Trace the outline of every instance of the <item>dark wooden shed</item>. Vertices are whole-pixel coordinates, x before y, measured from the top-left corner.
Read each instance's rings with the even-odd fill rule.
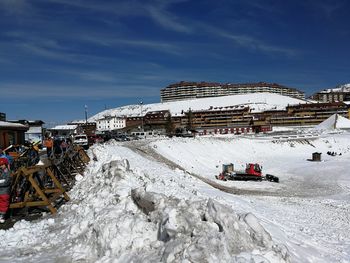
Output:
[[[313,153],[312,154],[312,161],[321,161],[321,154],[323,153],[315,152]]]

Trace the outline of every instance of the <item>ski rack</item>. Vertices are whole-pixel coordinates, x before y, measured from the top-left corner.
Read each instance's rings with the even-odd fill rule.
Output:
[[[21,168],[13,175],[14,182],[11,193],[15,193],[15,197],[10,205],[10,209],[29,207],[39,207],[46,206],[53,215],[58,211],[55,207],[55,203],[61,198],[65,198],[65,202],[71,200],[60,182],[54,174],[51,165],[40,165],[36,166],[27,168]]]
[[[84,149],[79,146],[73,145],[64,153],[58,156],[52,156],[42,165],[37,165],[29,167],[19,167],[12,175],[11,201],[10,206],[10,211],[12,212],[17,209],[26,209],[27,214],[29,208],[47,209],[54,215],[57,211],[57,207],[62,203],[70,200],[67,191],[71,189],[75,182],[75,174],[82,174],[86,166],[90,160]]]

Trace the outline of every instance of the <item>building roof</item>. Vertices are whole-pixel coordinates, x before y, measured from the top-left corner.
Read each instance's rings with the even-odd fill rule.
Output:
[[[28,127],[25,125],[17,123],[13,123],[4,121],[0,121],[0,128],[8,128],[17,129],[24,130],[28,130]]]
[[[318,108],[324,107],[328,107],[337,106],[337,107],[341,106],[345,106],[347,105],[343,102],[319,102],[315,103],[305,103],[292,105],[288,105],[287,108],[309,108],[320,107]]]
[[[343,84],[345,85],[340,85],[334,88],[327,89],[323,90],[320,92],[318,93],[331,93],[336,92],[345,93],[349,93],[350,91],[350,84]]]
[[[18,123],[22,124],[27,125],[27,124],[31,126],[38,125],[42,126],[41,125],[46,123],[41,120],[28,120],[22,119],[20,120],[8,120],[6,121],[14,123]]]
[[[76,125],[59,125],[57,126],[56,126],[52,128],[48,129],[51,130],[73,130],[77,129],[78,126]]]
[[[74,124],[79,124],[86,123],[86,122],[85,118],[84,120],[74,120],[69,123],[69,125]]]

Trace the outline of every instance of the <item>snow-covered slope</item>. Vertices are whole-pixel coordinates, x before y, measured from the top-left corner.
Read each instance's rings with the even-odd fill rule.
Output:
[[[350,198],[350,134],[345,132],[340,134],[325,134],[318,138],[286,141],[277,139],[270,135],[266,137],[248,137],[240,136],[160,139],[156,140],[119,143],[112,141],[103,145],[96,145],[89,149],[90,156],[96,156],[98,160],[92,160],[83,176],[77,176],[78,181],[70,192],[71,201],[62,206],[56,216],[48,215],[34,222],[19,221],[9,231],[0,230],[0,262],[195,262],[269,262],[273,263],[288,262],[314,263],[327,262],[350,262],[350,234],[349,230]],[[190,175],[195,173],[208,180],[215,180],[213,176],[220,172],[221,164],[233,161],[237,169],[246,162],[260,162],[263,166],[263,171],[280,176],[280,183],[256,182],[216,181],[219,185],[233,188],[232,194],[219,190]],[[322,155],[323,162],[307,162],[313,151],[323,152],[330,151],[338,152],[336,156]],[[173,169],[161,162],[161,155],[184,168]],[[150,157],[144,149],[142,145],[154,154]],[[132,151],[127,146],[137,151]]]
[[[182,111],[188,111],[191,107],[191,110],[206,110],[212,107],[219,107],[240,106],[249,105],[253,111],[261,111],[273,109],[284,109],[288,105],[303,103],[306,101],[272,93],[250,93],[252,94],[247,94],[227,96],[206,98],[188,100],[169,102],[149,104],[142,105],[142,113],[143,115],[150,111],[169,110],[173,116],[181,115]],[[117,116],[140,116],[141,112],[141,105],[130,105],[116,108],[103,111],[89,118],[89,121],[93,121],[101,118],[106,115]]]
[[[225,203],[215,200],[211,193],[213,189],[180,170],[172,170],[161,164],[147,159],[113,142],[107,145],[96,147],[92,150],[99,160],[91,163],[83,178],[79,176],[79,180],[70,194],[72,200],[60,208],[58,215],[32,222],[23,221],[16,223],[12,229],[5,231],[0,229],[0,262],[154,262],[289,262],[289,252],[285,246],[274,241],[271,236],[261,225],[256,216],[248,212],[240,213]],[[222,194],[216,189],[217,194]]]
[[[244,208],[258,216],[266,229],[280,242],[288,245],[289,250],[293,251],[292,262],[350,262],[350,232],[349,228],[350,198],[350,133],[342,133],[341,134],[325,135],[309,139],[307,137],[296,139],[292,136],[287,140],[283,138],[277,139],[273,136],[269,137],[255,137],[247,138],[238,136],[222,138],[214,137],[200,137],[193,139],[173,138],[172,143],[166,140],[154,142],[153,147],[162,155],[183,167],[188,171],[199,175],[208,180],[215,180],[214,176],[219,174],[223,164],[232,162],[237,170],[244,169],[246,163],[257,162],[263,166],[263,172],[279,176],[280,180],[279,185],[267,182],[216,181],[224,186],[234,188],[236,193],[241,193],[246,196],[245,200],[254,208]],[[312,152],[322,152],[322,162],[310,162]],[[336,156],[326,155],[327,151],[336,152]],[[234,204],[237,209],[243,203],[239,202]],[[281,235],[274,224],[287,236]],[[229,198],[224,202],[230,202]]]
[[[321,123],[314,127],[315,130],[326,130],[345,129],[350,129],[350,120],[341,116],[337,114],[334,114]]]

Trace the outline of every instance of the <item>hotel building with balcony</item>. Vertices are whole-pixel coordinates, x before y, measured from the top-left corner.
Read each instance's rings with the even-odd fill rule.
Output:
[[[172,84],[161,90],[161,101],[164,102],[191,99],[213,97],[233,95],[252,93],[265,92],[281,94],[281,95],[293,97],[301,99],[305,99],[305,93],[293,88],[289,88],[275,83],[270,83],[260,82],[256,83],[236,84],[232,84],[230,83],[226,84],[203,82],[186,82],[182,81],[178,83]]]

